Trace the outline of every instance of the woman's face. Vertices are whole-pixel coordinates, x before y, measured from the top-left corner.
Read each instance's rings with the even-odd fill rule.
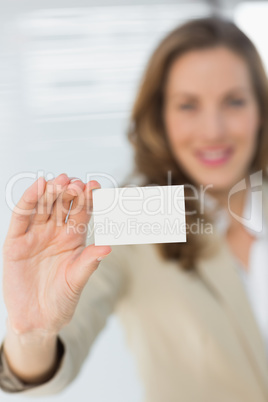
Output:
[[[257,102],[254,94],[247,66],[243,59],[224,46],[211,49],[189,51],[173,62],[166,82],[163,115],[168,139],[173,153],[179,165],[196,184],[213,185],[212,190],[222,191],[230,189],[233,185],[246,176],[256,149],[258,132],[260,121]]]

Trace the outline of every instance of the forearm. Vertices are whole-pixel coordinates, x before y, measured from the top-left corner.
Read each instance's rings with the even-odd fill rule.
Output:
[[[36,384],[44,382],[50,379],[55,371],[57,363],[57,335],[42,335],[37,334],[17,335],[9,325],[7,320],[7,328],[6,335],[3,346],[3,351],[8,364],[12,372],[21,380],[31,384]]]

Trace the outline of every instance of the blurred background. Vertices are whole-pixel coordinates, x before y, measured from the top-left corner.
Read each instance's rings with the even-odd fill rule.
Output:
[[[16,203],[28,186],[39,176],[43,176],[48,180],[62,173],[81,178],[85,182],[93,178],[98,180],[103,187],[118,186],[133,167],[132,152],[126,138],[126,130],[131,109],[143,70],[151,53],[162,37],[173,28],[187,20],[217,13],[233,19],[255,43],[268,70],[267,25],[268,1],[256,1],[244,2],[236,0],[208,1],[177,0],[27,0],[0,0],[0,156],[1,169],[0,182],[1,190],[0,205],[1,223],[0,240],[2,245],[9,225],[12,203]],[[105,328],[95,342],[78,378],[62,394],[41,400],[72,402],[75,398],[80,401],[109,402],[138,402],[142,400],[143,391],[133,356],[125,344],[124,330],[115,316],[111,316]],[[0,299],[0,341],[4,339],[6,311],[1,290]],[[0,391],[1,402],[22,401],[22,396],[10,396]],[[2,290],[2,259],[0,273],[0,284]]]

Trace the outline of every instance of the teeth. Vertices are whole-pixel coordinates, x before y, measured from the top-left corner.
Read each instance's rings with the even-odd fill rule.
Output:
[[[213,160],[219,159],[225,157],[226,155],[226,150],[224,151],[206,151],[201,153],[201,156],[206,159]]]

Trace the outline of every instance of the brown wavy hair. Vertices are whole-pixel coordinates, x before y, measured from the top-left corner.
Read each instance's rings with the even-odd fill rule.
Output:
[[[267,180],[268,150],[268,86],[267,77],[260,57],[255,47],[248,37],[232,22],[220,17],[208,17],[189,21],[176,28],[164,38],[153,53],[144,72],[132,111],[127,135],[129,140],[134,148],[135,166],[131,176],[142,175],[144,185],[167,185],[167,173],[171,178],[168,184],[177,185],[194,184],[190,178],[184,173],[173,156],[168,143],[162,116],[164,97],[164,87],[171,65],[178,57],[191,50],[224,46],[230,49],[242,57],[248,66],[259,108],[262,123],[258,135],[258,143],[255,155],[250,168],[251,173],[261,170]],[[203,237],[188,233],[186,243],[165,243],[156,245],[161,256],[165,259],[177,260],[184,269],[193,269],[197,260],[202,254],[204,247]],[[186,211],[196,210],[195,214],[186,215],[186,222],[190,225],[201,218],[199,201],[194,200],[190,189],[185,188],[185,205]],[[206,222],[213,222],[213,217],[203,213],[202,218]]]

